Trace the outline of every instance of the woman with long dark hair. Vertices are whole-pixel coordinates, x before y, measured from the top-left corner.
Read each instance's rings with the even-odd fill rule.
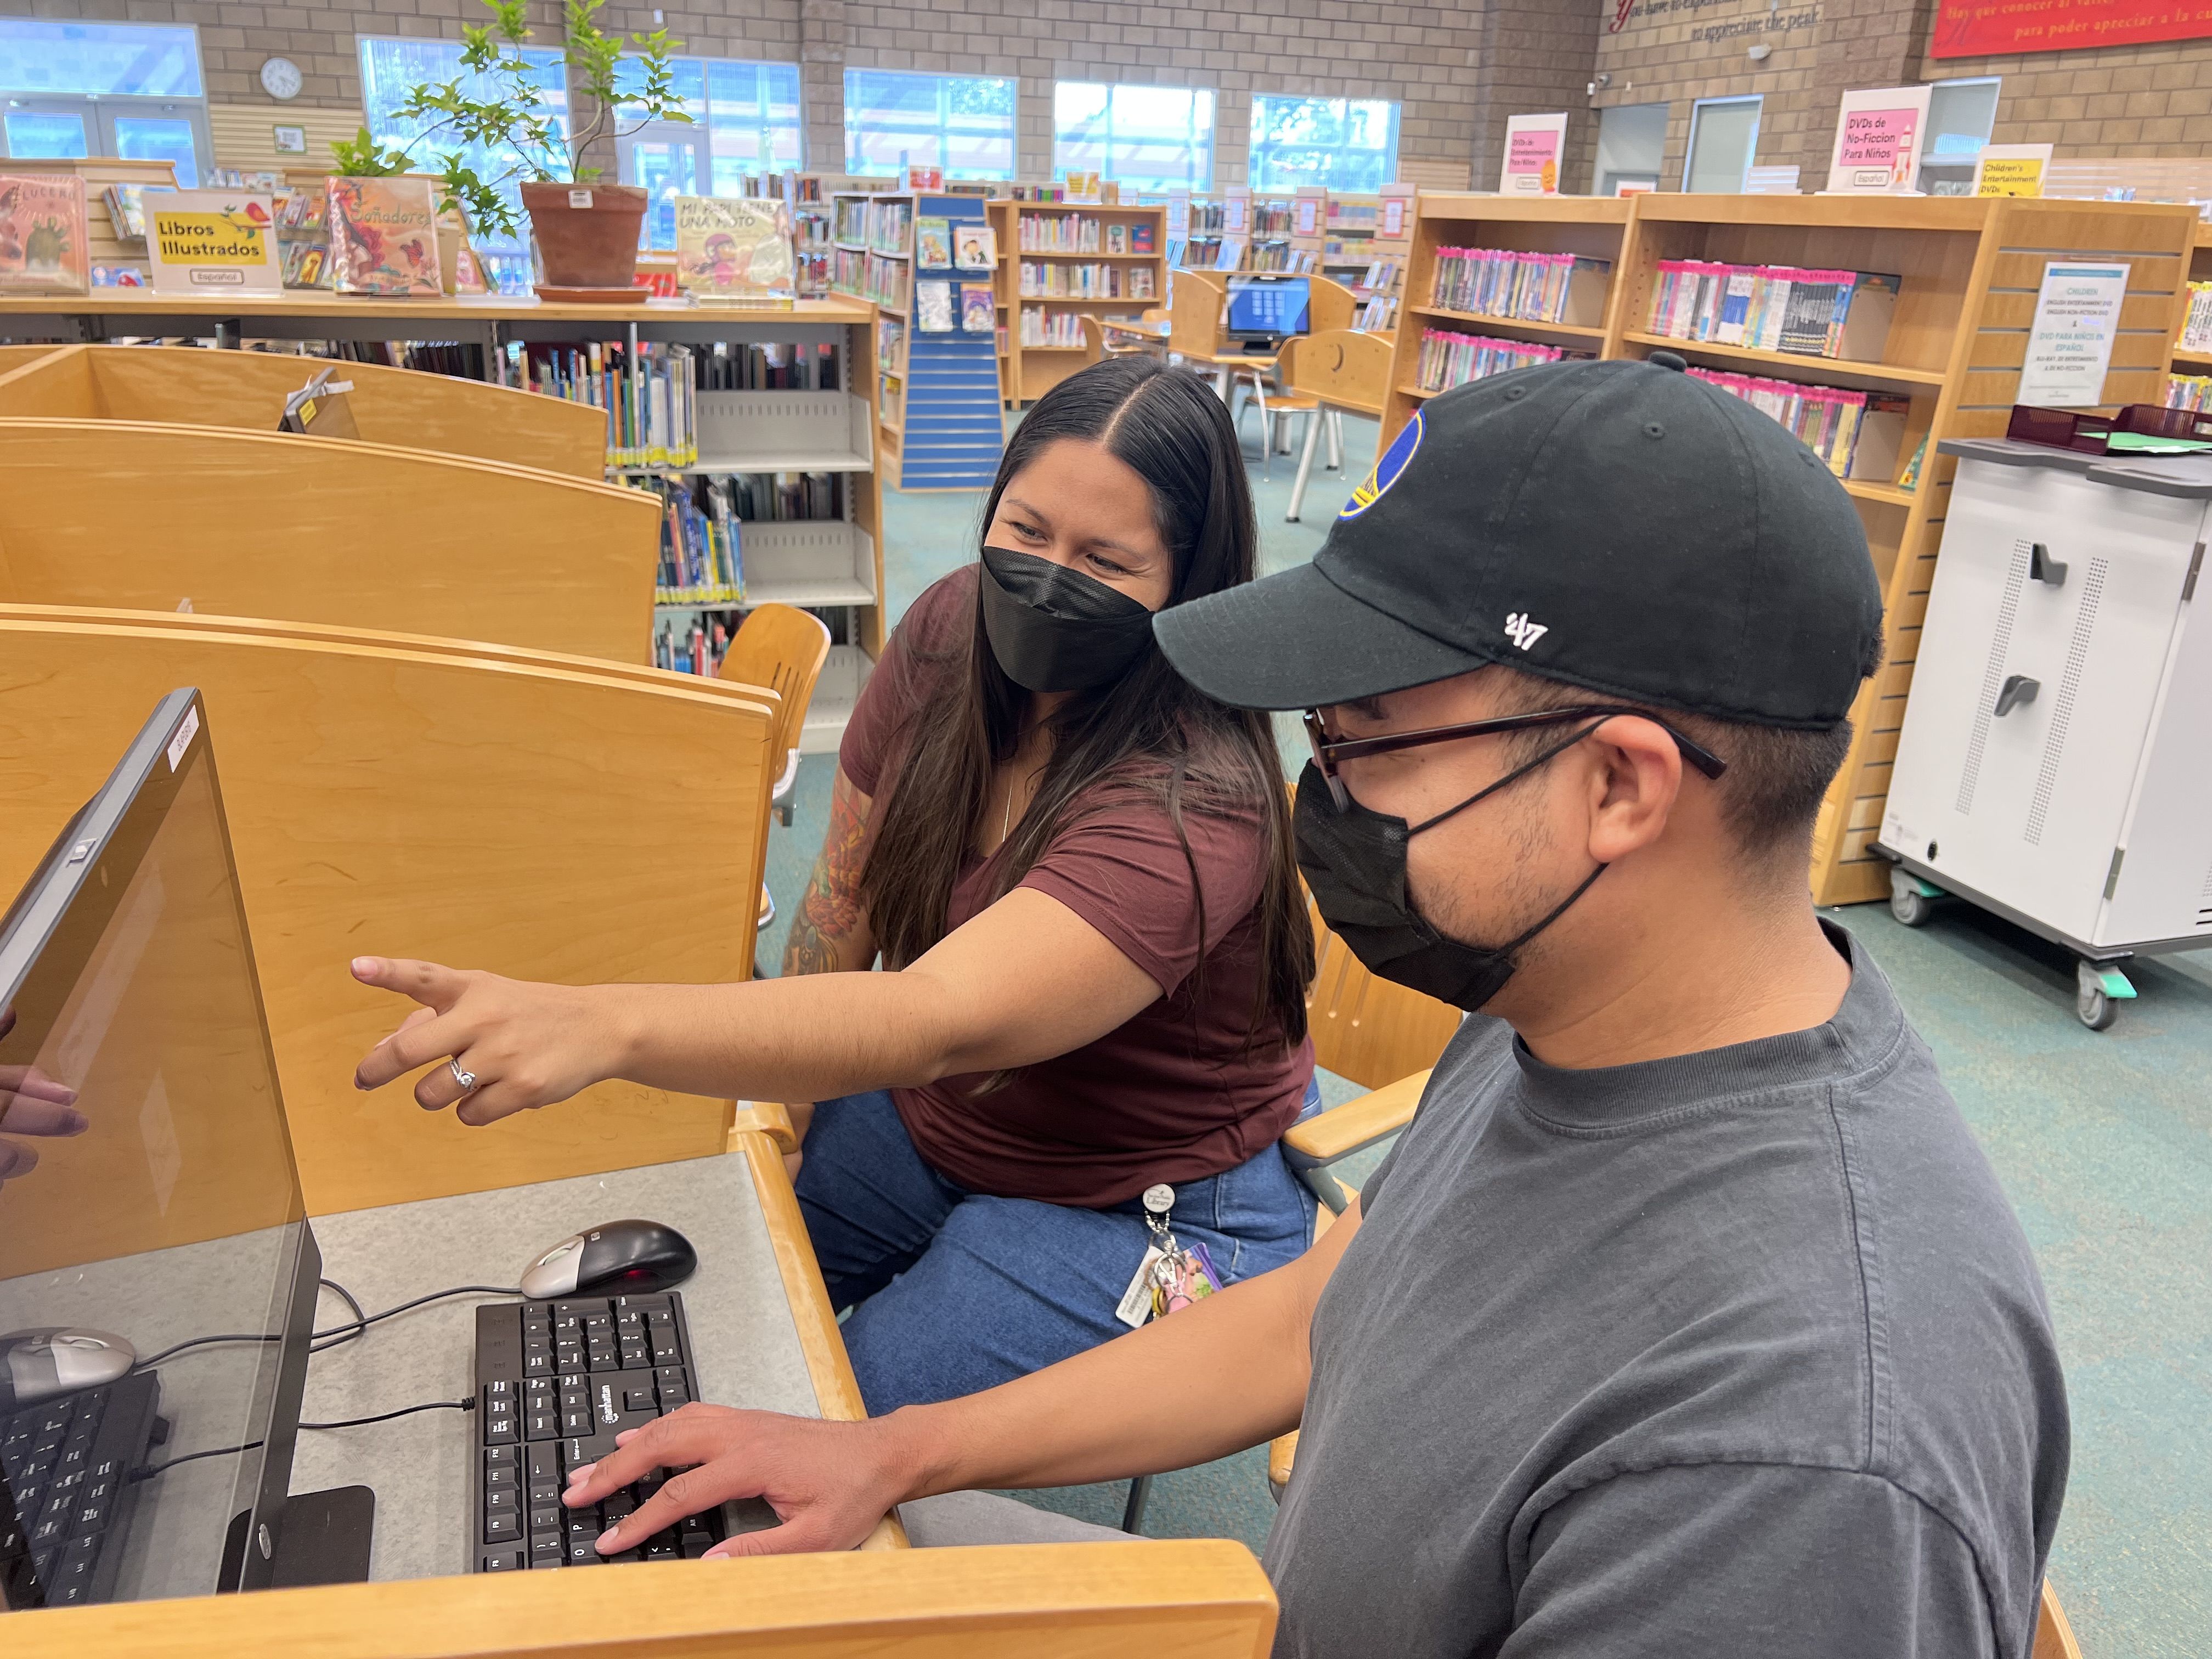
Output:
[[[416,1085],[416,1099],[483,1122],[613,1074],[691,1092],[815,1102],[796,1185],[807,1223],[871,1413],[971,1392],[1058,1361],[1144,1320],[1163,1220],[1183,1273],[1163,1301],[1286,1262],[1308,1243],[1313,1207],[1276,1143],[1314,1096],[1303,1001],[1314,963],[1277,750],[1266,717],[1212,703],[1176,674],[1152,642],[1152,613],[1254,579],[1257,535],[1240,450],[1223,404],[1194,375],[1144,357],[1121,357],[1073,375],[1037,403],[1011,439],[985,508],[981,558],[933,585],[902,620],[857,705],[842,746],[829,830],[778,980],[717,988],[544,988],[412,963],[362,963],[356,971],[430,1005],[362,1064],[368,1086],[450,1054]]]

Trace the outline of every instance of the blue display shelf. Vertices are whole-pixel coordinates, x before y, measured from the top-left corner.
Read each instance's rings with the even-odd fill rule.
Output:
[[[995,475],[1005,444],[995,332],[996,307],[986,307],[987,325],[974,332],[963,328],[963,285],[993,289],[995,272],[923,264],[918,225],[923,218],[945,218],[954,227],[986,223],[985,198],[969,196],[924,194],[915,197],[915,269],[907,317],[905,388],[899,451],[898,487],[903,489],[988,489]],[[948,332],[924,332],[920,325],[923,284],[936,281],[950,284],[953,329]]]

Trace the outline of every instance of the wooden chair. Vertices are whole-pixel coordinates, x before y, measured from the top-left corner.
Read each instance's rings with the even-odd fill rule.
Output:
[[[1390,384],[1394,346],[1388,336],[1348,329],[1317,331],[1301,340],[1290,368],[1279,377],[1295,392],[1315,397],[1322,404],[1331,447],[1331,465],[1342,465],[1342,412],[1348,410],[1380,419]],[[1310,422],[1286,514],[1289,522],[1298,520],[1320,432]]]
[[[2030,1659],[2082,1659],[2082,1654],[2050,1578],[2046,1576],[2041,1587],[2038,1621]]]
[[[143,421],[265,432],[276,431],[286,398],[325,368],[353,388],[347,397],[361,441],[489,460],[598,481],[605,476],[605,411],[513,388],[381,365],[331,362],[287,353],[169,347],[82,345],[39,349],[37,360],[0,355],[0,416]]]
[[[1309,333],[1316,334],[1353,328],[1361,301],[1349,287],[1316,274],[1310,278],[1310,305]]]
[[[0,609],[0,892],[17,889],[163,693],[187,684],[202,689],[308,1207],[314,1214],[714,1154],[726,1148],[730,1104],[621,1084],[599,1085],[567,1104],[478,1131],[416,1109],[398,1088],[363,1096],[349,1085],[353,1064],[404,1016],[399,1000],[353,982],[345,964],[357,952],[416,957],[559,981],[726,981],[747,976],[781,709],[773,693],[633,667],[603,673],[422,643],[410,649],[365,636],[283,637],[276,624],[231,631],[216,618],[115,614],[66,617]]]
[[[1258,1563],[1243,1545],[1213,1539],[842,1553],[720,1561],[636,1564],[613,1576],[577,1571],[465,1577],[114,1604],[9,1614],[10,1659],[79,1659],[89,1654],[131,1654],[135,1659],[570,1659],[617,1652],[628,1659],[869,1659],[894,1652],[904,1659],[1125,1659],[1134,1651],[1170,1659],[1266,1659],[1276,1625],[1276,1598]]]
[[[721,680],[769,688],[777,694],[782,712],[772,752],[781,756],[781,769],[771,793],[775,811],[787,829],[793,822],[789,797],[798,774],[802,730],[813,691],[831,646],[830,631],[820,619],[805,611],[777,604],[759,605],[748,613],[732,641],[717,673]],[[765,929],[773,921],[776,908],[764,880],[760,886],[757,927]]]
[[[1240,406],[1231,404],[1241,438],[1243,412],[1256,404],[1261,414],[1264,477],[1272,478],[1272,457],[1278,450],[1288,453],[1288,422],[1291,416],[1304,416],[1307,424],[1309,449],[1317,434],[1312,424],[1317,421],[1329,432],[1333,467],[1341,467],[1340,416],[1325,407],[1312,393],[1296,389],[1293,368],[1306,343],[1302,337],[1285,340],[1271,368],[1241,368],[1232,371],[1232,391],[1247,391],[1249,399]]]
[[[0,417],[0,602],[122,607],[263,617],[520,645],[636,663],[648,661],[661,509],[656,498],[634,490],[507,465],[349,441],[129,421]]]

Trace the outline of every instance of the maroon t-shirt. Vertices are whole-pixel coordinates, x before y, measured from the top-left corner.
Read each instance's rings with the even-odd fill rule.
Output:
[[[1268,858],[1260,820],[1182,811],[1192,859],[1187,862],[1165,808],[1129,791],[1110,790],[1108,803],[1088,813],[1082,799],[1021,882],[1075,911],[1166,993],[1111,1033],[1067,1054],[1023,1068],[999,1090],[977,1096],[984,1075],[951,1076],[922,1088],[892,1091],[898,1113],[920,1152],[946,1177],[975,1192],[1099,1208],[1131,1199],[1155,1182],[1182,1183],[1218,1174],[1274,1144],[1297,1114],[1313,1068],[1310,1042],[1287,1050],[1273,1026],[1249,1033],[1261,967],[1255,908]],[[881,803],[888,797],[915,713],[947,690],[939,665],[916,658],[947,652],[975,624],[975,569],[969,565],[934,583],[908,610],[860,696],[841,744],[841,766],[855,787]],[[972,857],[949,896],[948,931],[985,908],[993,860]],[[1198,895],[1205,900],[1205,969],[1192,989],[1200,953]]]

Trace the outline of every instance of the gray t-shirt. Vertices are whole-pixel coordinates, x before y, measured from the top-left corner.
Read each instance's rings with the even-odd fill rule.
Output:
[[[1822,1028],[1618,1069],[1563,1071],[1537,1061],[1500,1021],[1469,1019],[1444,1054],[1414,1121],[1364,1191],[1364,1221],[1320,1301],[1312,1328],[1313,1373],[1294,1471],[1266,1552],[1283,1610],[1274,1653],[1323,1659],[1717,1655],[1796,1659],[2027,1657],[2042,1572],[2063,1498],[2069,1440],[2063,1382],[2039,1274],[2011,1209],[1887,982],[1860,948],[1832,928],[1854,978],[1837,1017]]]

